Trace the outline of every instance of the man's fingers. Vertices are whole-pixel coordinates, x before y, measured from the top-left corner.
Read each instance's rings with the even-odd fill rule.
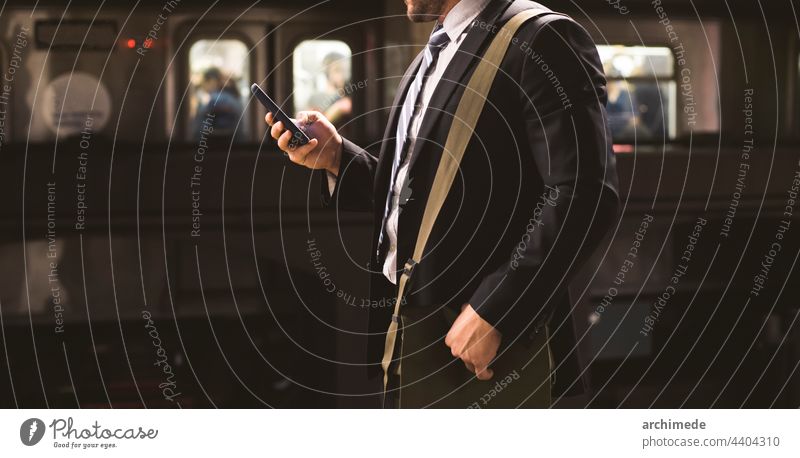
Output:
[[[292,137],[291,132],[287,132],[282,135],[278,141],[278,144],[281,150],[286,151],[291,161],[297,164],[312,168],[315,166],[314,161],[308,161],[307,156],[315,149],[318,144],[318,139],[312,139],[305,145],[299,147],[291,148],[288,144]]]
[[[481,363],[476,363],[473,359],[468,357],[468,355],[461,358],[467,370],[468,370],[472,373],[474,373],[479,380],[490,380],[493,376],[493,370],[488,367],[488,366]]]
[[[279,142],[279,147],[281,144],[285,144],[285,146],[280,148],[285,151],[290,155],[297,156],[306,156],[312,152],[317,147],[319,140],[314,138],[310,139],[308,143],[302,146],[291,147],[288,143],[292,137],[288,135],[287,140],[283,140],[283,135],[282,138]]]
[[[278,121],[272,125],[270,132],[272,137],[277,140],[278,140],[284,131],[284,127],[282,122]]]
[[[265,122],[270,126],[274,125],[273,124],[273,116],[271,112],[268,112],[265,117]]]
[[[277,137],[273,135],[277,140],[278,147],[282,150],[291,153],[289,154],[295,153],[294,148],[289,148],[289,143],[292,138],[292,131],[286,130]],[[273,132],[275,128],[273,125]],[[280,122],[275,125],[276,127]]]
[[[475,369],[476,377],[480,380],[490,380],[493,376],[493,370],[487,367],[479,367]]]
[[[318,139],[311,139],[307,144],[293,149],[289,149],[288,152],[290,159],[294,162],[307,167],[313,168],[315,164],[313,163],[316,161],[310,161],[307,157],[315,148],[318,143]]]

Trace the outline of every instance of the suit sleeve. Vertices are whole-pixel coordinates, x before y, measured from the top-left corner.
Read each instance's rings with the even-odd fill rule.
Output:
[[[529,143],[536,169],[529,172],[539,174],[545,186],[543,195],[534,197],[538,200],[548,198],[537,218],[537,224],[529,225],[524,233],[507,235],[517,242],[505,263],[482,280],[469,302],[481,316],[504,335],[516,336],[530,325],[549,319],[553,308],[562,299],[554,293],[567,287],[573,275],[597,246],[616,219],[619,203],[616,174],[605,110],[606,82],[595,46],[587,32],[577,23],[567,18],[558,18],[543,26],[537,36],[527,36],[533,52],[524,55],[519,79],[522,91],[525,132],[520,134],[520,139]],[[521,44],[526,38],[524,26],[518,34]]]
[[[323,206],[346,211],[373,211],[373,188],[377,159],[366,151],[347,139],[343,139],[340,168],[339,172],[332,190],[330,189],[328,175],[324,170],[321,174],[321,195]]]

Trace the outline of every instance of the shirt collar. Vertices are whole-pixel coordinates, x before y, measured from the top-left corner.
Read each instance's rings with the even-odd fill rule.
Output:
[[[460,0],[448,13],[442,23],[443,28],[452,42],[456,42],[469,24],[473,21],[488,4],[492,0]]]

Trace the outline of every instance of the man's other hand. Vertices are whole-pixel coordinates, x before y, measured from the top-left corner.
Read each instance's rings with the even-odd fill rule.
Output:
[[[477,314],[469,304],[464,304],[461,312],[451,327],[445,339],[445,343],[451,350],[452,355],[461,359],[469,371],[474,372],[479,380],[488,380],[492,378],[494,372],[488,367],[496,355],[502,338],[502,334]]]

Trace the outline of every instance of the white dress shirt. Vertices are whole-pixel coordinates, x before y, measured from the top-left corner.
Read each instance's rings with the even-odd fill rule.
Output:
[[[407,178],[409,165],[417,135],[430,99],[443,74],[465,37],[469,26],[478,15],[486,6],[490,0],[461,0],[447,14],[442,24],[443,30],[448,34],[450,41],[440,52],[438,58],[430,69],[421,91],[419,108],[415,111],[412,117],[407,138],[408,150],[403,162],[398,168],[395,182],[391,191],[392,195],[390,212],[386,220],[386,234],[389,244],[383,268],[383,273],[390,282],[397,284],[397,234],[398,220],[400,212],[399,203],[400,194]],[[335,177],[328,173],[329,190],[332,194],[335,185]]]

